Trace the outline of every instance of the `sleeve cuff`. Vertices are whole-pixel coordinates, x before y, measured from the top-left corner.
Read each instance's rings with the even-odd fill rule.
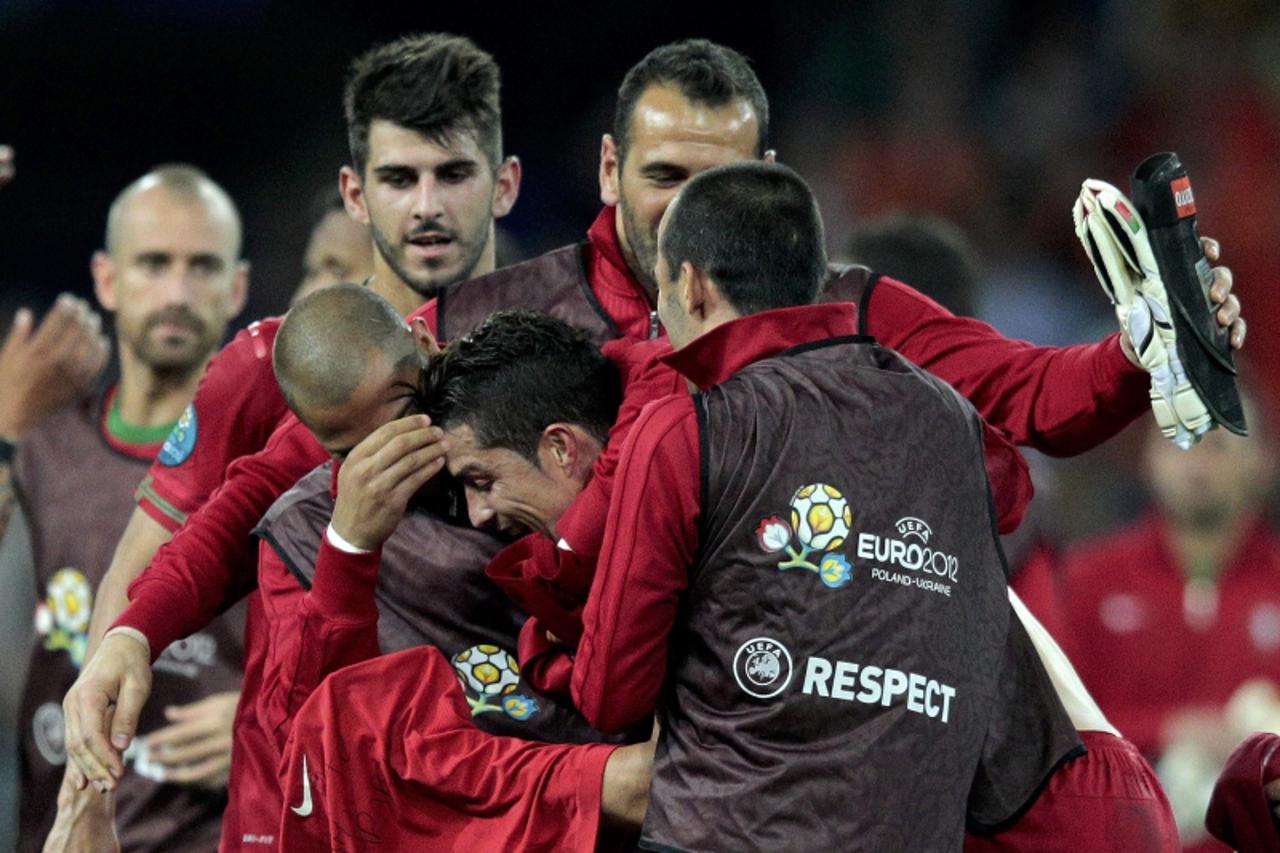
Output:
[[[113,636],[126,636],[140,643],[147,652],[149,659],[151,655],[150,644],[146,636],[140,631],[134,628],[126,626],[116,626],[107,631],[103,638],[104,640]]]
[[[353,554],[367,554],[374,553],[370,550],[361,548],[350,543],[337,532],[332,523],[327,526],[326,537],[331,545],[344,553]]]
[[[318,612],[327,618],[348,621],[376,620],[379,616],[375,600],[375,591],[381,559],[381,551],[343,551],[327,534],[317,556],[312,588],[308,595]]]

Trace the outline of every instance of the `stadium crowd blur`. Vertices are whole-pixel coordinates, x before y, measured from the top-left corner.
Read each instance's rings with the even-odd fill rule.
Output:
[[[1250,327],[1245,352],[1255,427],[1280,429],[1280,300],[1271,298],[1280,244],[1280,7],[1265,0],[1140,0],[1034,4],[978,0],[836,4],[805,18],[790,4],[763,5],[732,15],[661,3],[617,17],[528,10],[508,17],[445,11],[427,21],[406,3],[322,17],[284,4],[242,1],[225,4],[100,4],[88,12],[65,3],[0,5],[0,141],[16,147],[18,178],[0,194],[0,325],[22,304],[45,309],[59,290],[90,292],[84,262],[101,241],[101,213],[118,187],[157,162],[188,160],[207,170],[241,203],[253,276],[250,303],[239,322],[285,310],[299,281],[309,232],[325,211],[313,201],[345,158],[341,113],[333,97],[348,59],[374,40],[424,27],[465,33],[492,52],[503,69],[508,149],[521,155],[527,172],[519,204],[501,226],[500,265],[580,237],[596,208],[595,159],[618,78],[647,49],[673,38],[698,34],[732,45],[750,56],[773,99],[772,147],[808,180],[822,204],[832,254],[859,260],[867,224],[903,210],[947,219],[973,266],[971,288],[933,289],[919,265],[899,271],[877,262],[955,310],[985,318],[1007,335],[1047,344],[1095,340],[1115,323],[1071,228],[1070,207],[1084,177],[1102,178],[1126,189],[1132,167],[1154,151],[1176,150],[1194,181],[1201,231],[1220,240]],[[1142,748],[1161,772],[1189,843],[1196,840],[1217,763],[1250,729],[1280,727],[1280,549],[1274,534],[1273,443],[1218,434],[1189,454],[1148,444],[1155,425],[1146,418],[1104,447],[1071,461],[1033,459],[1039,496],[1010,556],[1036,587],[1027,597],[1060,639],[1111,721]],[[28,643],[33,591],[5,586],[0,638],[11,649]],[[6,695],[0,845],[11,813],[13,696]],[[1216,523],[1216,546],[1197,550],[1175,532],[1208,516]],[[1133,708],[1132,696],[1105,683],[1115,677],[1139,684],[1170,707]],[[1089,540],[1136,523],[1163,544]],[[20,654],[0,655],[0,684],[21,684]],[[1217,635],[1231,630],[1246,645],[1229,654]],[[1122,584],[1174,590],[1147,600]],[[1138,633],[1167,631],[1138,649]]]

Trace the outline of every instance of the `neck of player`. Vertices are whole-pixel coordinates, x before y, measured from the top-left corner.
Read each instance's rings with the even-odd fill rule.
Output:
[[[120,416],[126,424],[143,427],[158,426],[177,421],[183,410],[193,397],[208,360],[207,358],[191,368],[169,371],[156,369],[141,360],[125,346],[116,344],[120,367],[120,380],[116,393]]]

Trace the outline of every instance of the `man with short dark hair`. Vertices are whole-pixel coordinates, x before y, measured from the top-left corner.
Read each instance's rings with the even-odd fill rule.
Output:
[[[610,731],[653,712],[665,683],[664,719],[642,842],[664,849],[857,843],[863,849],[948,849],[962,840],[970,782],[982,756],[1009,621],[994,517],[989,515],[980,418],[952,389],[856,334],[855,313],[844,306],[815,306],[825,268],[822,225],[813,198],[799,177],[781,165],[740,163],[707,170],[691,180],[668,208],[659,232],[658,307],[675,351],[666,360],[702,391],[695,397],[678,395],[645,410],[622,451],[605,538],[574,666],[573,697],[590,722]],[[911,542],[912,531],[933,557],[893,560],[886,544]],[[778,821],[779,801],[806,803]],[[930,774],[916,756],[928,752]]]

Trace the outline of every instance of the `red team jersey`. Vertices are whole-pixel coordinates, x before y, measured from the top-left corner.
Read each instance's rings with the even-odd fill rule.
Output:
[[[138,506],[170,532],[175,532],[224,480],[229,462],[259,450],[288,409],[273,374],[271,354],[274,340],[282,318],[272,317],[254,323],[236,335],[212,360],[199,385],[197,394],[164,444],[137,492]]]
[[[1169,716],[1178,709],[1199,706],[1221,709],[1244,682],[1259,677],[1280,683],[1280,541],[1262,519],[1251,519],[1243,526],[1241,538],[1216,584],[1198,589],[1190,584],[1172,556],[1164,523],[1154,514],[1130,528],[1084,544],[1065,554],[1067,593],[1062,602],[1065,626],[1064,645],[1084,682],[1110,720],[1148,756],[1158,756],[1164,747],[1162,728]]]

